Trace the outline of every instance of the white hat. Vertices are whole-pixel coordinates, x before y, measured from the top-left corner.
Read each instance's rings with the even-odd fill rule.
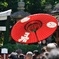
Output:
[[[53,48],[51,49],[56,48],[56,44],[54,43],[49,43],[48,45],[47,43],[47,48]]]
[[[17,55],[17,53],[15,52],[10,53],[13,55]]]
[[[29,54],[33,55],[34,54],[30,51],[29,51],[25,54]]]

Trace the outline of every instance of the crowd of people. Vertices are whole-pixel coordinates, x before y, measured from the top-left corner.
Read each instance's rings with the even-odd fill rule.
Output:
[[[29,51],[25,54],[24,55],[21,49],[19,49],[15,50],[17,51],[10,53],[12,54],[9,54],[8,58],[11,59],[59,59],[59,49],[57,44],[55,43],[50,43],[45,46],[43,46],[41,50],[42,52],[40,54],[38,50],[30,51]]]

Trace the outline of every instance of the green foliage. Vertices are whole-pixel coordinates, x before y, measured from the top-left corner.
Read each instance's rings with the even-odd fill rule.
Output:
[[[1,1],[1,5],[5,7],[9,6],[8,5],[8,3],[7,2],[3,2],[3,4]]]
[[[54,6],[54,5],[58,3],[59,1],[59,0],[23,0],[25,3],[25,11],[26,11],[32,14],[37,13],[44,13],[45,12],[44,9],[46,4],[51,4],[53,8]],[[0,0],[0,11],[3,11],[8,9],[12,9],[13,12],[16,12],[17,11],[18,3],[20,0]]]
[[[4,39],[0,37],[0,43],[4,41]]]
[[[17,2],[19,1],[15,0],[0,0],[0,11],[4,11],[10,9],[14,10],[12,11],[17,11]]]
[[[45,13],[45,10],[44,9],[47,4],[51,4],[52,6],[52,10],[54,8],[55,4],[57,4],[59,1],[59,0],[34,0],[36,1],[32,0],[24,0],[25,2],[25,10],[32,14],[37,13]],[[47,10],[47,12],[48,12],[48,11]]]
[[[4,8],[5,10],[8,5],[8,3],[6,2],[0,2],[0,10],[1,12]]]
[[[17,48],[18,47],[14,44],[6,44],[1,47],[2,48],[7,48],[9,53],[11,53],[11,52],[16,50]]]
[[[11,51],[16,51],[18,49],[22,49],[23,53],[27,53],[25,52],[29,51],[39,50],[40,53],[40,47],[39,47],[36,45],[32,45],[20,44],[16,45],[18,44],[6,44],[1,47],[2,48],[8,48],[9,53],[13,52]]]
[[[27,0],[29,1],[25,0],[24,0],[26,5],[25,6],[26,9],[29,13],[34,14],[32,13],[37,13],[41,12],[41,8],[40,10],[41,6],[41,0],[34,0],[36,1],[32,0]]]

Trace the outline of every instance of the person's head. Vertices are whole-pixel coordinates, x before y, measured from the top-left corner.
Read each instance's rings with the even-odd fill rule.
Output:
[[[23,54],[19,56],[20,59],[24,59],[25,56]]]
[[[56,43],[51,43],[47,44],[47,45],[46,49],[47,47],[47,51],[51,51],[53,49],[57,48],[57,47]]]
[[[17,59],[18,57],[17,58],[17,53],[15,52],[13,52],[7,56],[9,57],[7,58],[12,59]]]
[[[19,54],[23,52],[22,51],[21,49],[17,49],[16,52],[17,53]]]
[[[26,54],[26,59],[32,59],[33,57],[33,53],[30,51],[29,50]]]
[[[59,59],[59,49],[54,49],[49,52],[48,59]]]
[[[45,46],[41,49],[42,53],[47,51],[46,46]]]
[[[33,54],[38,55],[39,53],[39,51],[38,50],[34,50],[33,53]]]

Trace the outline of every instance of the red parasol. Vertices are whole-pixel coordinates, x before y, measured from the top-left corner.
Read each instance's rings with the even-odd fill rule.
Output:
[[[48,14],[33,14],[35,15],[31,15],[24,18],[18,21],[13,27],[11,31],[11,35],[13,39],[17,42],[26,44],[35,43],[45,39],[54,33],[55,30],[57,29],[58,23],[56,19],[57,18],[55,18],[52,16]]]

